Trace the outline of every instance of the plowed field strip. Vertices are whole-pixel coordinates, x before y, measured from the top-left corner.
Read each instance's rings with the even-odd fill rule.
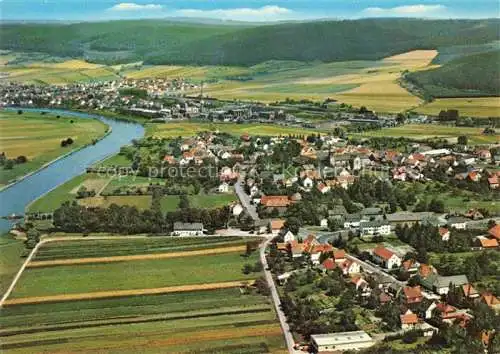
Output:
[[[4,303],[4,306],[9,306],[25,304],[33,304],[51,302],[72,301],[121,297],[145,295],[150,295],[170,293],[195,291],[237,287],[246,282],[253,282],[253,280],[247,280],[243,281],[236,281],[215,283],[197,284],[157,288],[108,291],[73,294],[67,294],[46,296],[28,297],[11,299],[7,299]]]
[[[185,251],[154,254],[135,255],[121,256],[99,257],[84,258],[66,259],[42,261],[33,261],[27,264],[27,268],[46,267],[64,265],[93,264],[91,263],[105,263],[129,261],[140,260],[148,260],[163,259],[196,256],[210,255],[246,251],[246,245],[239,245],[241,246],[224,247],[200,250],[192,251]]]

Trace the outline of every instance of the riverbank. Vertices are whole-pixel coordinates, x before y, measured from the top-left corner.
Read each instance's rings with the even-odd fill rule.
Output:
[[[144,135],[144,129],[142,125],[128,121],[120,121],[113,118],[107,118],[79,112],[69,111],[53,110],[45,109],[22,109],[26,112],[47,112],[47,114],[66,116],[77,118],[94,119],[109,127],[106,133],[94,144],[83,146],[76,150],[47,164],[43,168],[31,173],[7,188],[3,188],[0,192],[0,215],[23,214],[27,205],[31,202],[58,186],[85,172],[86,168],[105,158],[119,152],[121,146],[129,144],[135,139],[141,139]],[[4,232],[10,229],[12,222],[8,220],[0,220],[0,231]]]
[[[12,159],[18,156],[28,156],[28,162],[21,164],[15,164],[12,170],[0,169],[0,192],[10,187],[36,173],[46,168],[57,161],[66,157],[101,140],[111,133],[110,126],[98,120],[94,120],[58,115],[59,119],[44,112],[34,112],[28,111],[21,114],[10,110],[0,111],[0,121],[2,128],[2,142],[1,151],[5,153],[8,159]],[[67,147],[62,147],[59,142],[69,137],[73,139],[73,149],[66,151]]]

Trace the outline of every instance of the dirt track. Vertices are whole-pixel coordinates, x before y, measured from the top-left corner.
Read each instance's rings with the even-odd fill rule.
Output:
[[[64,265],[91,264],[94,263],[104,263],[128,261],[143,260],[148,260],[163,259],[183,257],[208,255],[246,251],[246,245],[240,245],[242,246],[223,247],[199,250],[153,254],[118,256],[102,257],[82,258],[66,259],[43,261],[32,261],[27,264],[27,268],[46,267]]]
[[[248,280],[244,281],[236,281],[215,283],[195,284],[157,288],[124,290],[108,291],[84,293],[55,295],[47,296],[28,297],[8,299],[4,302],[4,306],[9,306],[25,304],[32,304],[52,302],[75,301],[81,300],[98,299],[133,296],[148,295],[163,294],[167,293],[184,292],[238,287],[244,283],[252,283],[254,280]]]

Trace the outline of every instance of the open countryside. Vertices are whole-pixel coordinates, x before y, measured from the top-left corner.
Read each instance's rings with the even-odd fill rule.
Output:
[[[20,177],[41,167],[45,164],[71,151],[85,146],[102,137],[107,130],[107,126],[99,121],[94,120],[43,114],[27,112],[0,112],[0,128],[1,134],[0,149],[4,155],[4,159],[17,159],[17,163],[12,164],[10,169],[3,168],[0,172],[0,185],[5,184],[14,179]],[[62,146],[62,141],[72,138],[72,144]],[[19,159],[25,157],[26,161]]]
[[[273,312],[266,299],[249,288],[242,294],[239,288],[249,286],[260,275],[258,271],[247,276],[240,271],[246,262],[253,263],[257,261],[254,255],[245,256],[245,243],[259,241],[234,238],[184,239],[180,240],[141,238],[128,240],[120,239],[85,240],[65,240],[56,236],[56,240],[41,247],[39,257],[46,259],[50,253],[50,261],[32,261],[43,273],[36,274],[25,271],[12,297],[8,299],[2,312],[2,327],[15,325],[17,329],[2,341],[2,349],[56,350],[70,337],[81,350],[90,350],[96,345],[75,334],[91,333],[96,328],[108,327],[112,331],[99,337],[107,341],[110,335],[119,335],[134,327],[140,335],[136,340],[109,346],[116,350],[122,346],[139,345],[145,337],[152,339],[159,335],[158,328],[182,328],[188,332],[201,331],[206,334],[190,342],[190,348],[198,347],[213,350],[237,350],[241,345],[260,346],[271,352],[280,352],[282,347],[280,327],[273,321]],[[99,280],[99,271],[89,269],[79,260],[89,260],[98,267],[104,266],[111,258],[58,259],[56,253],[66,257],[71,249],[78,250],[83,246],[88,251],[98,254],[113,252],[120,248],[130,256],[115,256],[120,270],[105,269],[102,274],[105,278],[113,273],[119,278]],[[175,336],[169,336],[170,340],[150,340],[145,348],[161,348],[165,350],[180,343]],[[32,283],[31,276],[44,278],[32,290],[22,291],[23,286]],[[210,335],[205,326],[208,320],[219,329],[218,334]],[[171,246],[171,253],[156,253],[133,256],[144,247],[147,252],[164,251]],[[73,275],[63,280],[60,275],[50,274],[54,271]],[[147,258],[158,259],[157,263],[141,263]],[[200,248],[202,250],[175,251],[181,249]],[[103,283],[109,283],[108,291],[104,291]],[[152,279],[157,279],[157,285],[164,285],[155,288]],[[91,275],[89,279],[81,278],[85,274]],[[47,340],[36,339],[42,334]],[[158,321],[164,324],[157,327]],[[94,292],[82,293],[89,290]]]
[[[500,42],[500,19],[489,18],[498,5],[491,0],[412,5],[400,0],[370,4],[297,0],[261,6],[255,2],[199,1],[137,3],[62,1],[52,3],[1,2],[0,58],[0,353],[73,353],[300,354],[357,353],[361,354],[500,353]]]

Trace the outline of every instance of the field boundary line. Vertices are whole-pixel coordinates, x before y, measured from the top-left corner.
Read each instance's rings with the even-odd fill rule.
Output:
[[[29,262],[26,267],[31,268],[48,267],[52,266],[86,264],[103,263],[109,263],[127,261],[152,260],[159,259],[179,258],[182,257],[197,256],[212,255],[217,254],[238,252],[247,250],[245,245],[240,246],[224,247],[191,251],[185,251],[165,253],[134,255],[120,256],[98,257],[67,259]]]
[[[241,286],[242,284],[253,283],[256,279],[247,279],[247,280],[213,283],[195,284],[174,286],[157,288],[123,290],[116,290],[95,292],[71,294],[29,297],[9,299],[4,301],[3,306],[8,306],[54,302],[88,300],[121,297],[162,294],[180,292],[187,292],[203,290],[211,290],[227,288],[232,288]]]

